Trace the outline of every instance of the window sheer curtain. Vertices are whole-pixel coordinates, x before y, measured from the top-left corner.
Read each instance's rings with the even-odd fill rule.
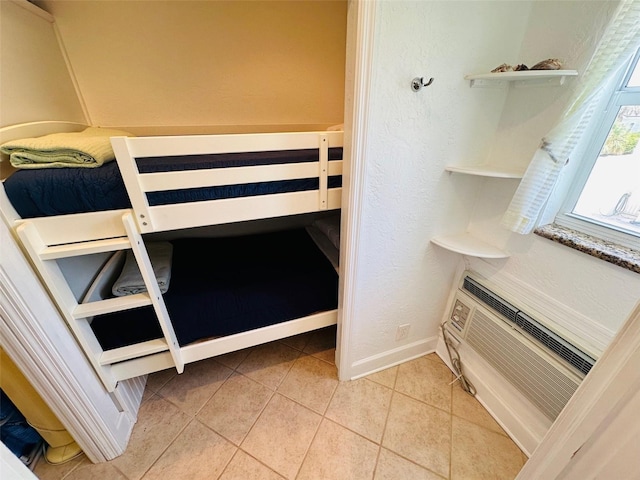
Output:
[[[611,87],[623,65],[635,52],[640,44],[640,0],[622,0],[605,31],[601,40],[586,70],[579,80],[571,100],[560,121],[542,140],[501,222],[503,226],[517,233],[528,234],[534,230],[562,170],[569,160],[576,161],[571,155],[592,120],[594,111]]]

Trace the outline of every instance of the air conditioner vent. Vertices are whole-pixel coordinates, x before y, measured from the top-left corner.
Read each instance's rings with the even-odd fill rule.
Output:
[[[594,365],[595,360],[540,324],[523,312],[518,312],[515,323],[522,329],[565,361],[586,375]]]
[[[492,309],[519,327],[526,333],[539,342],[562,360],[586,375],[594,365],[595,360],[575,346],[563,339],[530,316],[486,288],[468,276],[464,277],[463,288]]]
[[[484,303],[505,317],[515,323],[517,314],[519,310],[508,302],[478,283],[470,277],[466,276],[463,283],[463,288]]]
[[[466,336],[466,341],[475,350],[543,412],[550,419],[555,419],[566,403],[576,390],[579,382],[557,368],[543,355],[528,346],[525,342],[517,340],[518,333],[502,322],[493,321],[479,310],[476,311]]]

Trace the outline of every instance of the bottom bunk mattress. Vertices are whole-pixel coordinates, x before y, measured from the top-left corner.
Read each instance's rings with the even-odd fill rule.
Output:
[[[338,277],[333,267],[303,229],[237,237],[182,239],[173,241],[173,256],[170,285],[163,297],[180,346],[197,341],[238,333],[307,316],[318,312],[336,309],[338,298]],[[102,348],[107,350],[162,337],[159,325],[151,306],[94,317],[91,326]]]

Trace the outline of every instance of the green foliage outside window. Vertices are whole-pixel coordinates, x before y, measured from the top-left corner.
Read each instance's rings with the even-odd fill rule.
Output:
[[[629,127],[625,126],[623,123],[616,121],[613,126],[600,153],[600,156],[611,155],[620,155],[632,153],[640,139],[640,132],[632,132]]]

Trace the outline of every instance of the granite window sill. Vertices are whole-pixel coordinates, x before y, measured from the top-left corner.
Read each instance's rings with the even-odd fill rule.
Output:
[[[584,233],[555,224],[550,224],[535,229],[534,233],[542,237],[546,238],[587,254],[614,264],[640,274],[640,251],[612,243]]]

